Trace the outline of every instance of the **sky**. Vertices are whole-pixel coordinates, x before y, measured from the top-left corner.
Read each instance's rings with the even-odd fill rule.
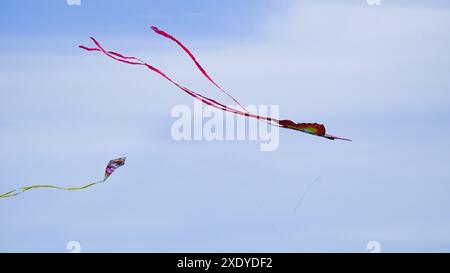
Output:
[[[450,144],[450,77],[450,4],[446,1],[382,1],[380,6],[369,6],[365,0],[319,1],[180,1],[121,1],[81,0],[81,5],[68,5],[65,0],[3,1],[0,11],[0,137],[0,148],[3,158],[0,168],[0,193],[17,187],[43,183],[62,186],[74,186],[101,179],[108,159],[127,156],[126,165],[117,170],[106,183],[82,191],[70,192],[47,189],[31,190],[13,198],[0,200],[0,252],[68,252],[67,243],[77,241],[83,252],[369,252],[368,244],[374,240],[382,252],[450,252]],[[92,46],[88,37],[94,36],[108,49],[139,57],[157,66],[188,87],[230,104],[229,98],[219,92],[197,71],[195,66],[176,45],[152,32],[149,25],[155,25],[179,38],[192,50],[214,79],[245,105],[279,105],[280,117],[302,122],[322,122],[331,134],[351,138],[352,142],[331,141],[290,130],[279,130],[279,147],[275,151],[262,152],[258,140],[224,141],[175,141],[170,132],[176,119],[170,115],[176,105],[194,106],[193,100],[159,77],[146,70],[117,63],[99,54],[85,52],[76,47],[80,44]]]

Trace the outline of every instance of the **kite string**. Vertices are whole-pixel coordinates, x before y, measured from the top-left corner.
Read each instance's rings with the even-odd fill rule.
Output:
[[[321,179],[320,176],[319,176],[310,183],[307,188],[302,194],[298,201],[294,210],[296,211],[303,201],[303,200],[308,192],[309,192],[313,185]]]

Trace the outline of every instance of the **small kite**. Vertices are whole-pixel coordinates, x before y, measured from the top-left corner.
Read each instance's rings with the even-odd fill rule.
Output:
[[[0,195],[0,198],[6,198],[15,196],[21,193],[29,190],[35,188],[49,188],[61,190],[70,190],[68,191],[80,190],[85,189],[99,183],[102,183],[106,181],[116,169],[124,165],[125,163],[126,158],[125,157],[121,157],[121,158],[114,159],[109,161],[106,167],[104,177],[102,180],[95,182],[90,183],[80,187],[62,187],[50,185],[35,185],[23,187],[16,189]]]
[[[81,44],[79,48],[89,51],[96,51],[104,53],[108,57],[117,61],[131,65],[143,66],[155,72],[170,82],[178,88],[189,95],[207,105],[218,109],[238,115],[265,121],[271,125],[295,130],[332,140],[338,139],[342,140],[351,141],[350,139],[334,136],[326,133],[324,125],[316,123],[296,123],[290,120],[279,120],[274,118],[257,115],[251,113],[244,108],[242,104],[227,92],[214,81],[200,64],[190,50],[176,38],[152,25],[151,29],[156,33],[175,42],[190,58],[195,64],[201,73],[216,87],[222,92],[232,99],[242,110],[238,110],[225,105],[191,90],[179,84],[159,69],[145,62],[138,58],[130,56],[126,56],[116,52],[105,50],[95,38],[90,37],[96,47],[87,47]]]

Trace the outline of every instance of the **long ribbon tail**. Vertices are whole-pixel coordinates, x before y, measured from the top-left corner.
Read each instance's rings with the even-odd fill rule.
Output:
[[[135,57],[125,56],[124,55],[110,51],[105,50],[95,38],[91,37],[90,38],[98,48],[90,48],[80,44],[79,48],[89,51],[97,51],[102,52],[111,59],[121,62],[132,65],[137,65],[144,66],[160,75],[170,82],[178,88],[191,96],[205,104],[224,111],[233,113],[239,115],[269,121],[273,120],[270,118],[243,112],[232,108],[218,102],[212,99],[205,96],[199,94],[181,85],[175,81],[166,74],[159,69]],[[128,61],[131,59],[137,61]],[[119,56],[124,56],[123,58]]]
[[[134,57],[126,56],[123,55],[119,53],[111,51],[106,52],[108,53],[115,56],[119,58],[133,60],[141,61],[142,62],[140,59]],[[79,45],[79,48],[81,48],[87,51],[101,51],[100,49],[96,48],[91,48],[81,45]]]
[[[102,52],[111,59],[121,62],[132,65],[139,65],[144,66],[160,75],[173,84],[178,88],[191,96],[205,104],[224,111],[233,113],[239,115],[264,120],[270,122],[274,119],[270,118],[252,114],[247,112],[247,113],[231,108],[212,99],[195,92],[183,86],[176,82],[165,73],[159,69],[143,61],[138,58],[130,56],[125,56],[119,53],[114,52],[105,50],[95,38],[91,37],[90,38],[98,48],[90,48],[83,45],[79,45],[79,48],[89,51],[97,51]],[[131,59],[132,60],[137,60],[137,62],[127,61]]]
[[[15,196],[32,189],[43,188],[47,188],[61,190],[74,191],[78,190],[82,190],[92,186],[96,184],[104,182],[104,180],[103,180],[95,182],[91,183],[90,183],[80,187],[62,187],[50,185],[35,185],[23,187],[17,189],[0,195],[0,198],[6,198]]]
[[[151,29],[156,33],[173,41],[179,46],[180,46],[185,53],[187,53],[190,58],[195,64],[201,73],[214,85],[222,92],[225,94],[244,110],[245,112],[249,113],[245,107],[236,99],[215,82],[212,78],[201,65],[191,51],[182,43],[176,38],[173,36],[162,30],[161,30],[154,26],[151,26]]]
[[[183,86],[176,82],[166,74],[159,69],[135,57],[125,56],[115,52],[105,50],[95,38],[91,37],[91,39],[98,48],[89,48],[82,45],[78,46],[82,49],[89,51],[97,51],[102,52],[111,59],[128,64],[144,66],[158,74],[174,85],[179,89],[196,99],[207,105],[221,110],[239,115],[264,121],[273,126],[292,129],[333,140],[337,139],[348,140],[350,139],[341,138],[331,135],[325,134],[325,128],[322,124],[312,123],[295,123],[290,120],[279,120],[250,113],[248,111],[244,112],[229,107],[212,99],[191,90]],[[169,35],[171,37],[177,41],[179,41]],[[240,104],[236,100],[236,103]]]

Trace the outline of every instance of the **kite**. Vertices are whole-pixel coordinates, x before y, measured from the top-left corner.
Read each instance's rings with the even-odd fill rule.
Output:
[[[104,177],[102,180],[95,182],[90,183],[80,187],[62,187],[50,185],[35,185],[23,187],[16,189],[0,195],[0,198],[6,198],[15,196],[31,189],[40,188],[47,188],[72,191],[85,189],[92,186],[96,184],[102,183],[106,181],[116,169],[124,165],[126,158],[122,156],[121,158],[113,159],[109,161],[106,167]]]
[[[157,34],[169,39],[177,44],[190,58],[195,64],[198,69],[203,75],[207,79],[217,88],[239,105],[242,110],[238,110],[225,105],[215,100],[202,95],[179,84],[159,69],[140,59],[132,56],[128,56],[112,51],[105,50],[95,38],[90,37],[96,47],[88,47],[83,45],[79,45],[79,48],[89,51],[97,51],[116,61],[131,65],[143,66],[158,74],[174,85],[179,89],[208,106],[238,115],[256,119],[266,122],[271,125],[299,131],[332,140],[340,139],[339,140],[351,141],[350,139],[338,137],[326,133],[325,125],[316,123],[296,123],[291,120],[280,120],[273,118],[253,114],[246,110],[239,101],[232,96],[215,82],[212,78],[200,64],[190,50],[176,38],[164,31],[154,26],[150,28]]]

